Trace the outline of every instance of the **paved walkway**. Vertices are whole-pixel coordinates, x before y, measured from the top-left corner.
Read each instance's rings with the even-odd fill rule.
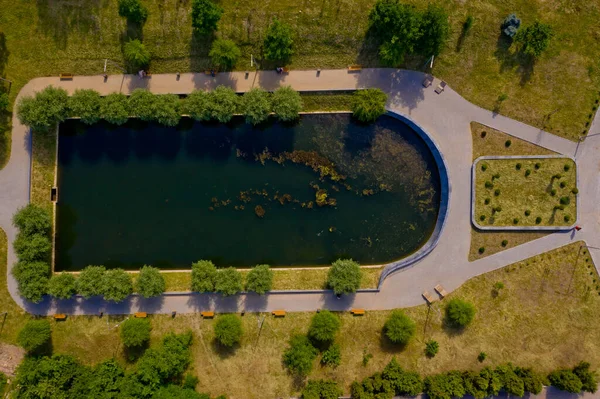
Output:
[[[384,282],[379,292],[362,292],[340,299],[328,292],[307,292],[303,293],[275,292],[262,297],[252,294],[243,294],[226,298],[214,294],[168,293],[161,297],[147,300],[134,296],[121,304],[109,304],[97,298],[86,300],[79,298],[60,302],[48,300],[36,305],[25,302],[17,295],[15,282],[9,272],[9,291],[17,303],[28,311],[37,314],[51,314],[59,311],[70,314],[129,313],[140,310],[151,313],[190,312],[213,309],[219,312],[248,311],[270,311],[278,308],[293,311],[309,311],[321,308],[344,310],[354,307],[369,309],[385,309],[414,306],[424,303],[421,294],[425,289],[432,292],[435,285],[441,282],[448,291],[453,291],[470,278],[578,240],[585,240],[589,246],[600,248],[599,198],[600,154],[600,134],[600,118],[597,114],[590,129],[590,137],[581,143],[575,143],[473,105],[449,87],[440,95],[434,93],[438,79],[428,89],[422,88],[423,73],[392,69],[365,69],[358,73],[349,73],[345,70],[322,70],[319,76],[313,71],[294,71],[284,76],[265,70],[246,76],[243,72],[218,74],[216,78],[200,74],[183,74],[178,78],[175,74],[156,75],[144,80],[128,75],[110,76],[105,83],[102,76],[75,77],[72,81],[62,81],[54,77],[33,79],[21,91],[18,96],[29,95],[49,85],[60,86],[71,92],[78,88],[92,88],[104,94],[116,91],[127,93],[138,87],[145,87],[155,93],[188,93],[195,89],[210,89],[222,84],[241,92],[258,86],[271,90],[282,85],[290,85],[298,91],[329,90],[349,90],[377,86],[389,94],[388,109],[410,118],[426,130],[439,147],[446,159],[450,181],[450,207],[445,229],[436,248],[426,257],[412,267],[389,276]],[[575,157],[578,167],[580,189],[579,200],[579,223],[584,229],[576,234],[570,232],[555,233],[474,262],[467,262],[470,244],[470,182],[472,145],[470,121],[479,122],[560,153]],[[30,147],[27,128],[14,117],[13,122],[12,149],[10,161],[0,173],[0,225],[8,235],[8,266],[9,271],[16,260],[12,245],[16,232],[10,221],[16,209],[27,204],[29,197]],[[600,265],[599,251],[592,248],[591,253],[596,265]]]

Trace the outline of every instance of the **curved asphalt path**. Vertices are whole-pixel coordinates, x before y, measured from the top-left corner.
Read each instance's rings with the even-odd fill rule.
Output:
[[[100,298],[55,301],[48,298],[38,305],[26,302],[18,295],[16,284],[9,272],[16,259],[12,246],[17,231],[10,222],[14,212],[29,202],[30,142],[28,129],[13,116],[12,148],[9,163],[0,172],[0,225],[8,235],[8,288],[15,302],[30,313],[45,315],[59,312],[71,314],[94,314],[101,311],[112,314],[126,314],[138,311],[153,313],[187,313],[210,309],[219,312],[288,310],[292,311],[310,311],[322,308],[341,310],[357,307],[373,310],[414,306],[424,303],[421,294],[425,289],[434,294],[433,287],[440,282],[449,291],[453,291],[470,278],[579,240],[587,242],[596,265],[600,265],[599,251],[591,247],[600,247],[599,199],[600,151],[600,133],[600,118],[597,114],[591,126],[589,138],[578,144],[473,105],[447,86],[440,96],[434,92],[438,79],[427,90],[420,85],[425,75],[419,72],[393,69],[365,69],[357,73],[349,73],[344,70],[300,71],[279,75],[272,71],[222,73],[215,78],[202,74],[165,74],[143,79],[130,75],[113,75],[105,81],[102,76],[77,76],[71,81],[61,81],[56,77],[35,78],[22,88],[19,97],[33,94],[49,85],[60,86],[71,92],[79,88],[92,88],[103,94],[119,91],[127,93],[140,86],[158,94],[169,93],[186,94],[195,89],[211,89],[221,84],[234,88],[239,93],[256,86],[270,91],[282,85],[290,85],[298,91],[351,90],[377,86],[389,94],[388,109],[409,118],[422,127],[436,143],[446,160],[450,182],[450,206],[445,227],[436,248],[426,257],[408,269],[393,274],[384,281],[379,292],[361,292],[338,300],[331,292],[314,291],[296,292],[274,292],[261,297],[254,294],[242,294],[227,298],[214,294],[168,293],[158,298],[145,299],[134,296],[120,304],[107,303]],[[472,146],[470,121],[476,121],[557,152],[576,157],[579,182],[578,224],[584,228],[580,231],[555,233],[474,262],[468,262],[471,228],[470,221]]]

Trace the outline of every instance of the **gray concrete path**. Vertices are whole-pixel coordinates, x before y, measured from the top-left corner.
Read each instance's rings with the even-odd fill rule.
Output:
[[[345,70],[323,70],[319,75],[314,71],[293,71],[282,76],[270,71],[245,74],[241,72],[218,74],[216,78],[201,74],[182,74],[179,78],[174,74],[155,75],[143,80],[131,75],[110,76],[105,83],[102,76],[77,76],[71,81],[61,81],[56,77],[37,78],[29,82],[18,95],[29,95],[49,85],[60,86],[71,92],[78,88],[92,88],[103,94],[119,91],[126,93],[143,86],[155,93],[188,93],[195,89],[211,89],[222,83],[242,93],[255,86],[271,90],[283,85],[290,85],[298,91],[339,90],[353,90],[359,88],[378,87],[389,94],[388,109],[411,119],[425,129],[438,146],[446,159],[450,181],[450,208],[445,228],[435,249],[412,267],[389,276],[383,283],[379,292],[362,292],[338,300],[331,292],[274,292],[262,297],[252,294],[243,294],[226,298],[214,294],[168,293],[159,298],[145,300],[134,295],[122,304],[109,304],[99,298],[58,301],[47,300],[37,305],[29,304],[17,295],[15,281],[9,276],[9,291],[17,303],[31,313],[46,314],[61,312],[72,314],[92,314],[101,311],[114,314],[146,311],[150,313],[193,312],[210,309],[218,312],[287,310],[292,311],[310,311],[322,308],[341,310],[357,307],[372,310],[414,306],[424,303],[421,294],[425,289],[433,293],[433,287],[440,282],[449,291],[453,291],[467,280],[475,276],[579,240],[585,240],[596,265],[600,265],[600,258],[595,247],[600,248],[598,180],[600,169],[600,134],[600,119],[597,114],[590,129],[590,137],[581,143],[575,143],[473,105],[448,87],[439,95],[433,91],[440,80],[436,80],[430,88],[422,88],[423,73],[393,69],[366,69],[356,73],[349,73]],[[468,262],[470,242],[470,178],[472,159],[471,121],[476,121],[557,152],[575,157],[578,167],[580,189],[579,208],[579,223],[584,229],[577,233],[569,232],[555,233],[474,262]],[[28,130],[14,117],[13,122],[12,149],[10,161],[0,173],[0,226],[6,231],[9,240],[8,271],[16,260],[12,245],[16,232],[10,221],[12,214],[29,201],[30,148]]]

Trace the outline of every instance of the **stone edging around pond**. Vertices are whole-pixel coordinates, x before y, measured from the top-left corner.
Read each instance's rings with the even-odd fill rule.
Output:
[[[477,158],[473,163],[471,170],[471,221],[474,227],[481,230],[488,231],[567,231],[572,229],[576,226],[579,216],[579,194],[575,195],[576,209],[576,216],[572,225],[568,226],[483,226],[478,223],[475,216],[475,205],[476,195],[475,190],[476,168],[482,160],[503,160],[510,159],[514,160],[521,159],[570,159],[575,165],[576,184],[579,188],[579,174],[577,170],[577,163],[574,157],[567,155],[540,155],[516,156],[482,156]]]
[[[447,168],[444,156],[431,136],[420,126],[407,117],[396,112],[387,110],[386,115],[393,117],[407,124],[426,144],[432,153],[437,165],[440,178],[440,203],[438,215],[434,229],[429,239],[422,247],[412,254],[407,257],[385,265],[380,277],[377,290],[380,289],[385,279],[390,275],[398,271],[408,268],[428,255],[437,245],[446,222],[450,203],[450,198],[451,186]]]

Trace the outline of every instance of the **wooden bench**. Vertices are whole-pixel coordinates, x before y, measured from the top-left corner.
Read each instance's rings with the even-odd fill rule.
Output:
[[[136,312],[134,315],[135,318],[145,318],[147,317],[147,313],[145,312]]]
[[[54,316],[53,316],[56,321],[62,321],[66,320],[67,317],[66,314],[54,314]]]
[[[423,81],[422,83],[423,87],[427,88],[430,87],[433,81],[433,77],[431,75],[427,75]]]
[[[215,313],[213,312],[215,311],[204,311],[200,313],[203,318],[210,319],[214,318]]]
[[[443,298],[448,295],[448,292],[439,284],[434,287],[435,291],[439,294],[441,298]]]
[[[434,299],[428,291],[424,291],[422,294],[423,297],[427,302],[429,304],[433,303],[435,299]]]
[[[362,71],[362,65],[355,64],[353,65],[348,66],[348,72]]]
[[[276,317],[285,317],[286,312],[284,311],[286,310],[274,310],[273,312],[272,310],[272,315]]]
[[[438,94],[441,94],[444,90],[447,84],[445,81],[441,81],[439,85],[438,85],[434,91]]]
[[[72,80],[73,78],[73,74],[71,73],[60,73],[59,76],[60,80]]]
[[[355,316],[361,316],[365,315],[365,311],[364,309],[360,309],[354,308],[356,309],[351,309],[351,313]]]

